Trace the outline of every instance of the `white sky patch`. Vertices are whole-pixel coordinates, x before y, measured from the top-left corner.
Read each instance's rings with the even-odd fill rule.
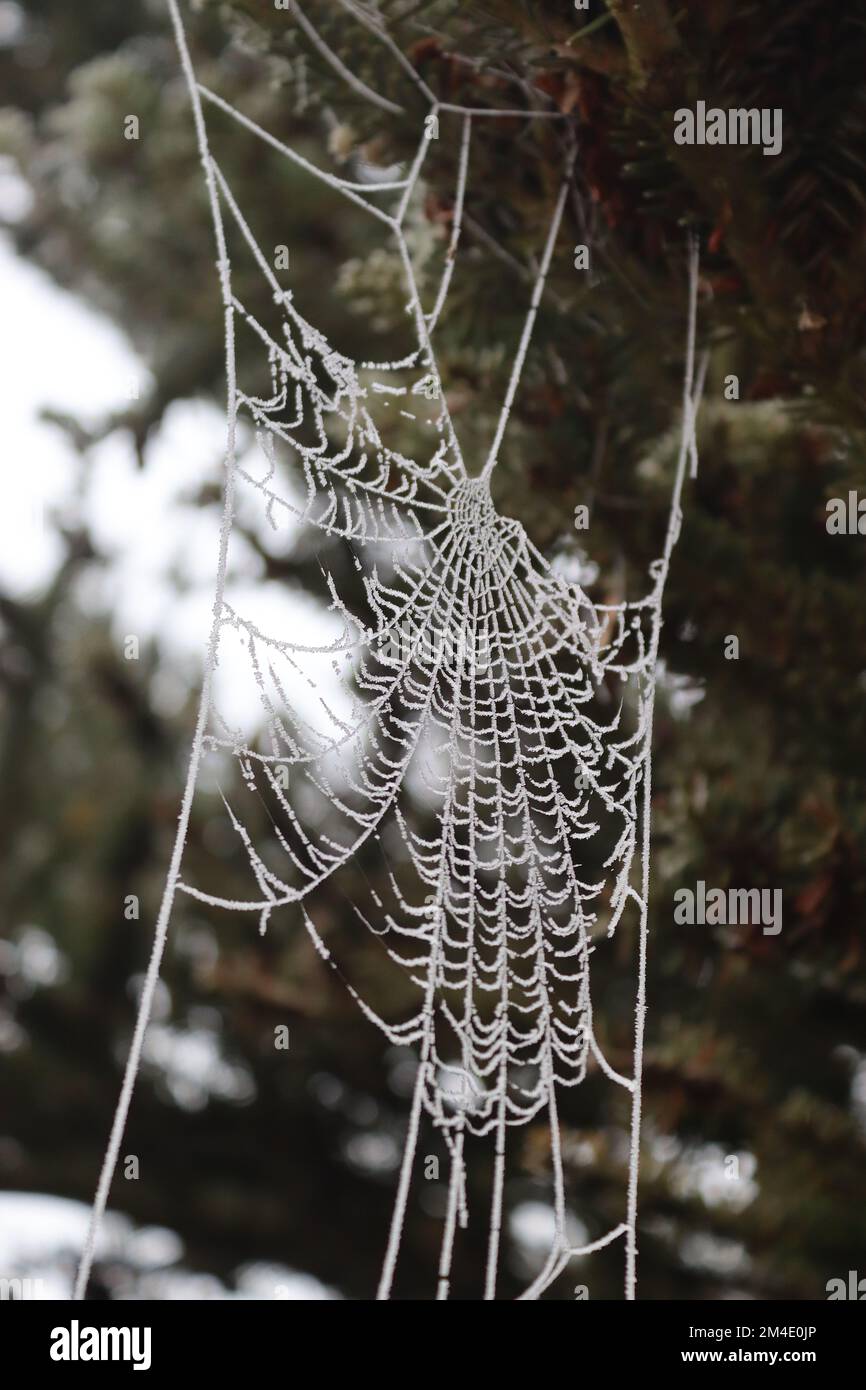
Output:
[[[88,1206],[68,1199],[28,1193],[0,1194],[0,1273],[10,1279],[21,1272],[41,1281],[32,1296],[47,1299],[66,1299],[70,1296],[74,1258],[84,1241],[89,1213]],[[131,1222],[111,1211],[107,1216],[98,1244],[99,1257],[120,1252],[132,1231]]]
[[[222,1056],[217,1035],[202,1029],[181,1030],[161,1024],[152,1024],[147,1033],[144,1053],[146,1061],[160,1073],[176,1104],[185,1110],[201,1110],[211,1097],[240,1103],[254,1098],[255,1090],[252,1076],[244,1064],[229,1061]]]
[[[654,1160],[667,1171],[667,1179],[673,1192],[684,1200],[698,1195],[708,1208],[720,1207],[735,1211],[743,1210],[757,1199],[760,1190],[757,1178],[757,1161],[754,1155],[746,1151],[728,1153],[717,1144],[683,1145],[672,1135],[648,1135],[648,1143]]]
[[[5,388],[6,506],[0,510],[0,586],[19,599],[37,594],[49,584],[63,552],[50,518],[74,521],[79,508],[108,564],[89,568],[77,591],[83,605],[111,610],[117,640],[133,634],[142,643],[157,637],[164,657],[157,692],[167,714],[179,707],[189,683],[197,681],[210,630],[219,540],[219,507],[198,505],[196,495],[205,484],[221,483],[226,426],[220,409],[203,401],[176,402],[149,443],[145,469],[139,468],[129,436],[116,433],[89,452],[82,498],[77,498],[82,463],[62,430],[39,417],[44,407],[65,411],[88,425],[128,405],[134,390],[145,393],[149,374],[120,331],[16,255],[7,240],[0,238],[0,288],[4,310],[0,339],[0,371]],[[313,646],[339,637],[340,625],[315,598],[260,579],[261,563],[235,529],[230,551],[228,596],[243,603],[244,615],[266,631]],[[248,737],[261,720],[259,697],[228,652],[216,673],[216,703],[226,719]],[[322,726],[322,708],[301,674],[294,673],[289,693],[309,720]],[[341,717],[349,710],[348,699],[317,658],[300,656],[301,669],[309,661]],[[300,529],[281,508],[279,542],[289,546]],[[242,518],[249,518],[241,490],[239,497]],[[261,539],[273,547],[271,531]]]
[[[15,976],[25,989],[52,986],[65,982],[69,973],[69,963],[49,934],[40,927],[28,924],[21,928],[15,941],[0,942],[0,972]]]
[[[270,667],[289,701],[315,729],[328,738],[339,738],[341,731],[335,720],[346,720],[351,714],[351,700],[331,664],[335,657],[325,652],[293,652],[291,663],[279,649],[256,642],[264,688],[276,712],[284,708]],[[311,596],[297,591],[289,594],[279,583],[260,581],[256,585],[246,580],[227,584],[226,599],[239,614],[263,634],[309,647],[324,647],[339,640],[343,632],[343,621]],[[246,642],[234,630],[225,629],[215,676],[215,707],[228,726],[247,734],[267,717]]]
[[[0,4],[0,47],[10,46],[18,41],[25,27],[25,20],[24,13],[20,5],[10,0],[3,0]]]
[[[295,1272],[279,1265],[256,1263],[243,1268],[237,1278],[237,1297],[262,1300],[272,1299],[295,1301],[323,1301],[339,1299],[340,1295],[334,1290],[325,1286],[313,1277]]]
[[[600,572],[598,564],[591,559],[586,551],[581,549],[577,552],[560,552],[551,560],[551,570],[567,581],[585,587],[591,586],[598,578]]]
[[[508,1217],[511,1234],[518,1247],[521,1262],[529,1272],[534,1273],[543,1266],[556,1240],[556,1216],[553,1207],[541,1201],[529,1200],[518,1204]],[[587,1228],[572,1212],[566,1212],[566,1237],[570,1245],[578,1246],[587,1243],[589,1238]]]
[[[98,1246],[100,1259],[119,1259],[133,1267],[139,1277],[138,1297],[170,1300],[237,1299],[316,1301],[340,1298],[339,1294],[309,1275],[260,1261],[239,1267],[235,1293],[214,1276],[192,1272],[176,1264],[183,1256],[183,1241],[169,1228],[153,1226],[136,1227],[128,1218],[111,1211],[106,1216]],[[74,1263],[84,1241],[90,1209],[83,1203],[39,1194],[0,1194],[0,1279],[27,1278],[26,1296],[38,1300],[67,1300],[71,1293]],[[122,1286],[115,1291],[122,1298]]]
[[[680,1255],[685,1265],[721,1277],[730,1277],[737,1274],[744,1275],[748,1272],[751,1262],[745,1247],[735,1240],[719,1237],[711,1233],[697,1231],[684,1236],[680,1246]]]
[[[142,372],[121,333],[69,295],[58,290],[47,276],[17,257],[5,238],[0,238],[0,295],[4,307],[0,332],[0,377],[4,386],[4,449],[5,505],[0,511],[0,583],[17,597],[33,593],[49,582],[62,550],[46,518],[48,509],[69,505],[76,477],[76,455],[61,431],[39,419],[39,410],[49,406],[80,413],[86,419],[93,419],[122,399],[133,374]]]

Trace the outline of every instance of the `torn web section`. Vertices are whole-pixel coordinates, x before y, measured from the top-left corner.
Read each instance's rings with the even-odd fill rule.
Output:
[[[531,695],[535,711],[542,716],[543,745],[554,764],[559,788],[558,803],[570,826],[570,849],[575,866],[579,866],[582,901],[591,938],[613,934],[628,895],[638,834],[639,798],[649,746],[648,698],[653,687],[653,652],[658,628],[657,609],[652,597],[631,603],[594,602],[578,584],[570,583],[527,541],[530,560],[526,583],[515,587],[519,628],[543,653],[535,665],[541,678]]]
[[[419,118],[416,154],[398,176],[362,184],[328,173],[211,92],[202,89],[210,117],[228,124],[234,145],[243,133],[256,145],[253,154],[278,165],[293,206],[293,223],[303,222],[303,205],[310,204],[310,223],[331,227],[326,274],[334,280],[334,265],[342,263],[330,305],[321,303],[321,275],[308,283],[291,273],[274,275],[270,250],[256,240],[254,216],[238,208],[228,178],[217,161],[217,177],[228,212],[229,241],[237,245],[238,231],[287,319],[276,331],[259,317],[259,331],[291,358],[277,363],[281,376],[301,373],[308,354],[323,372],[321,408],[330,390],[334,409],[345,411],[352,401],[357,408],[356,424],[380,432],[388,448],[407,459],[422,461],[437,452],[430,430],[445,436],[452,466],[460,456],[440,382],[431,338],[446,300],[460,239],[469,150],[469,121],[463,120],[464,133],[444,165],[438,160],[436,177],[450,187],[435,194],[440,215],[431,221],[424,208],[430,192],[423,181],[431,143]],[[239,307],[255,321],[257,302],[238,292]],[[291,267],[293,250],[285,245],[275,249]],[[315,328],[302,314],[314,304],[317,317]],[[305,241],[296,257],[304,266]]]
[[[447,491],[462,474],[434,373],[425,313],[401,230],[371,213],[356,194],[327,181],[323,193],[333,203],[332,226],[348,215],[366,227],[359,237],[363,249],[374,239],[392,242],[393,312],[374,334],[370,325],[344,315],[339,326],[347,330],[347,349],[339,350],[300,313],[288,275],[272,267],[251,223],[237,208],[228,179],[216,165],[234,271],[239,420],[255,440],[238,469],[238,511],[264,553],[290,568],[282,539],[290,529],[306,528],[305,553],[321,571],[320,595],[341,624],[340,654],[331,654],[331,674],[344,681],[362,644],[389,638],[401,603],[393,597],[406,577],[418,589],[418,548],[441,527]],[[287,648],[245,602],[227,603],[223,626],[249,645],[249,661],[261,690],[263,673],[273,678],[279,703],[288,689],[270,667],[274,652],[295,664],[288,688],[296,689],[298,671],[323,653],[309,650],[287,657]],[[299,164],[265,139],[267,158],[290,170],[291,180],[315,184],[315,170],[308,160]],[[219,120],[229,123],[236,139],[238,115],[208,96]],[[265,134],[245,124],[242,130],[257,155]],[[264,712],[273,722],[274,694],[261,696]],[[336,733],[331,710],[325,710],[331,729],[316,736],[321,743]],[[301,672],[301,683],[318,688],[320,677]],[[393,194],[402,201],[411,189],[404,179]],[[336,563],[343,596],[338,599],[331,568]],[[355,594],[341,572],[348,558]],[[231,730],[221,730],[222,742],[232,745]],[[289,759],[310,757],[290,750]]]

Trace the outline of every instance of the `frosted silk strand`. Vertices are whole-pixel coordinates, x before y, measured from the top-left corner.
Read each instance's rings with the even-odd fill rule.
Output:
[[[299,26],[322,57],[343,79],[351,89],[379,108],[389,113],[399,115],[403,114],[403,108],[387,99],[371,89],[351,72],[321,38],[313,26],[305,17],[299,3],[295,0],[291,12]]]
[[[664,552],[650,569],[654,587],[636,602],[598,604],[553,569],[518,522],[497,512],[488,487],[520,385],[570,186],[572,158],[556,200],[537,272],[500,256],[534,284],[490,451],[480,476],[469,476],[453,425],[433,344],[466,224],[471,135],[475,119],[507,113],[440,104],[374,14],[353,0],[338,0],[345,12],[372,31],[437,116],[462,117],[451,224],[438,284],[430,288],[413,266],[405,227],[431,144],[425,131],[405,175],[366,188],[320,169],[196,81],[176,0],[168,1],[192,106],[213,219],[225,316],[228,423],[225,493],[212,630],[179,825],[134,1033],[76,1288],[83,1297],[124,1131],[176,891],[217,910],[255,914],[261,933],[284,907],[366,1017],[393,1046],[415,1049],[416,1066],[408,1126],[379,1284],[382,1300],[392,1294],[422,1139],[432,1131],[450,1163],[438,1266],[430,1275],[437,1300],[450,1296],[454,1256],[470,1215],[465,1153],[471,1141],[486,1140],[491,1165],[482,1289],[485,1300],[497,1296],[510,1134],[541,1116],[549,1129],[553,1239],[537,1276],[519,1296],[531,1301],[552,1287],[571,1259],[624,1239],[628,1296],[633,1296],[646,950],[652,715],[664,581],[679,527],[685,466],[695,467],[694,421],[705,364],[695,373],[696,250],[692,251],[682,436]],[[205,101],[373,218],[396,242],[412,346],[398,361],[355,361],[333,347],[281,286],[209,148],[203,114]],[[272,531],[301,527],[320,538],[319,562],[336,628],[317,646],[261,627],[225,597],[226,558],[236,489]],[[590,1064],[633,1095],[627,1219],[579,1247],[570,1245],[558,1093],[581,1083]],[[248,862],[252,885],[243,899],[227,899],[179,876],[198,766],[208,753],[234,758],[240,776],[224,811]],[[634,1076],[625,1078],[610,1066],[594,1034],[590,961],[632,902],[640,914]],[[405,1011],[398,1024],[380,1017],[344,975],[316,921],[320,890],[346,867],[357,882],[348,911],[406,977]],[[221,639],[237,642],[261,702],[262,743],[248,746],[221,716],[213,691],[214,664]],[[232,291],[222,217],[260,270],[275,308],[260,321]],[[268,389],[251,396],[235,380],[235,331],[261,352]],[[605,707],[598,695],[609,676],[631,685],[637,695],[634,721]],[[356,95],[373,98],[296,9],[304,35]],[[345,596],[332,556],[350,554],[365,601],[362,618]],[[251,794],[269,812],[273,853],[261,854],[244,809]],[[393,423],[412,421],[413,457],[393,446]],[[256,442],[235,462],[235,421],[240,413]],[[282,487],[287,456],[301,487]],[[304,816],[302,806],[327,806],[327,817]],[[638,858],[642,865],[640,894],[631,884]],[[522,111],[527,120],[561,113]],[[334,678],[346,699],[335,704]],[[464,1089],[456,1102],[449,1077]]]
[[[439,102],[436,96],[389,34],[380,20],[367,13],[362,6],[351,0],[338,0],[339,5],[376,36],[378,40],[386,46],[408,77],[431,104],[441,110],[464,115],[478,115],[486,117],[528,117],[567,120],[568,116],[564,113],[557,111],[502,110],[490,108],[470,108],[456,104]],[[534,94],[548,100],[552,99],[540,88],[534,88]]]
[[[637,1209],[641,1133],[643,1049],[646,1012],[646,985],[650,860],[652,741],[655,684],[648,693],[647,744],[642,794],[641,888],[639,907],[638,981],[635,1014],[634,1066],[627,1200],[626,1272],[625,1295],[628,1301],[636,1297]],[[653,667],[657,659],[662,600],[671,557],[681,524],[681,499],[687,459],[694,458],[696,467],[695,423],[707,360],[703,358],[696,395],[693,395],[697,317],[697,299],[699,256],[697,240],[692,238],[689,250],[689,292],[687,336],[683,392],[681,436],[663,558],[659,566],[654,599],[655,613],[651,651]]]
[[[73,1298],[80,1301],[85,1297],[98,1237],[118,1159],[158,979],[188,831],[192,803],[211,700],[211,692],[222,613],[228,546],[233,514],[236,418],[237,408],[235,374],[233,314],[228,256],[204,121],[182,23],[175,0],[168,0],[178,48],[191,99],[199,151],[204,173],[214,228],[225,319],[227,400],[227,430],[223,505],[212,625],[207,649],[198,713],[174,845],[157,920],[151,954],[141,992],[135,1026],[74,1287]]]
[[[550,227],[539,272],[533,292],[529,313],[525,322],[493,443],[482,473],[483,478],[488,479],[495,466],[516,394],[552,257],[570,184],[573,160],[569,161]]]

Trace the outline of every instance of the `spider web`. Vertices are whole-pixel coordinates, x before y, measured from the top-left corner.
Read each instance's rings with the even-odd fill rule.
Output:
[[[477,476],[464,463],[432,345],[461,245],[474,123],[485,118],[560,119],[559,113],[465,108],[439,101],[393,42],[374,11],[339,0],[353,20],[370,27],[422,93],[429,108],[408,173],[371,184],[346,180],[318,168],[196,80],[176,0],[168,1],[191,101],[214,227],[225,321],[228,437],[219,562],[203,689],[176,839],[132,1043],[75,1290],[83,1298],[124,1129],[177,892],[215,908],[252,915],[264,933],[274,912],[290,909],[371,1022],[396,1046],[413,1048],[416,1063],[408,1127],[377,1296],[391,1296],[424,1131],[431,1128],[446,1151],[449,1171],[438,1267],[437,1298],[447,1298],[456,1243],[469,1218],[468,1146],[486,1145],[490,1167],[483,1297],[496,1297],[510,1136],[538,1116],[547,1117],[555,1233],[542,1269],[520,1297],[534,1300],[550,1289],[572,1258],[623,1241],[626,1297],[634,1298],[648,893],[652,724],[663,591],[681,520],[680,500],[687,463],[696,466],[694,422],[704,371],[695,372],[696,248],[690,256],[690,302],[681,439],[663,555],[650,567],[650,592],[637,602],[595,604],[537,551],[520,522],[498,513],[489,489],[522,373],[572,180],[574,152],[564,143],[564,170],[491,448]],[[213,107],[382,224],[399,251],[414,342],[398,361],[357,361],[334,348],[279,284],[210,147],[204,112]],[[317,647],[263,629],[225,594],[228,545],[242,495],[275,531],[299,523],[349,548],[365,601],[352,604],[341,595],[339,578],[321,562],[339,635]],[[594,1241],[578,1246],[570,1234],[558,1106],[563,1090],[578,1085],[592,1066],[631,1095],[630,1151],[622,1220]],[[225,899],[181,875],[190,810],[202,760],[212,754],[237,760],[246,791],[269,807],[281,862],[258,850],[240,807],[225,800],[227,818],[245,851],[251,882],[246,900]],[[406,235],[406,218],[430,148],[431,117],[460,123],[451,232],[440,283],[425,313]],[[605,1057],[592,1025],[591,956],[631,905],[638,917],[633,1073],[620,1075]],[[354,924],[375,935],[412,996],[399,1023],[381,1017],[334,959],[315,914],[322,887],[343,882]],[[214,670],[228,641],[239,647],[258,691],[266,737],[254,747],[220,715],[214,695]],[[274,319],[264,324],[235,296],[227,233],[240,238],[272,292]],[[238,335],[257,342],[268,366],[269,391],[249,394],[238,380]],[[400,110],[353,76],[295,6],[293,16],[313,46],[359,94],[390,111]],[[396,407],[427,441],[410,456],[387,444],[381,419]],[[613,676],[631,693],[630,713],[599,698]],[[329,804],[326,827],[302,813],[312,796]],[[303,497],[282,485],[286,457],[303,478]],[[238,453],[240,426],[257,440],[252,458]],[[298,692],[314,690],[318,719]],[[376,887],[362,865],[377,860]]]

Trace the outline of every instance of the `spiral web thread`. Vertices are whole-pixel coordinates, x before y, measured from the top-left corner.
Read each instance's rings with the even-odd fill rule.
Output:
[[[649,875],[651,744],[662,597],[680,522],[686,465],[696,466],[694,427],[705,362],[695,371],[697,251],[693,243],[681,437],[663,554],[650,566],[651,590],[640,602],[596,604],[548,564],[518,522],[497,512],[488,487],[512,408],[571,184],[573,155],[569,154],[490,452],[479,476],[466,469],[442,388],[432,340],[449,288],[461,236],[474,121],[507,116],[559,119],[559,113],[464,108],[438,101],[384,29],[379,15],[349,0],[339,0],[350,20],[370,27],[429,102],[429,116],[454,115],[461,127],[450,241],[434,305],[425,314],[403,227],[429,148],[429,118],[407,175],[375,184],[355,183],[318,169],[196,80],[176,0],[167,0],[192,106],[213,223],[225,320],[227,425],[224,501],[214,605],[199,712],[177,833],[117,1108],[96,1194],[73,1297],[85,1293],[136,1079],[175,897],[179,891],[211,907],[254,915],[263,933],[274,911],[293,906],[321,957],[336,969],[364,1014],[394,1045],[413,1048],[417,1060],[408,1127],[378,1293],[391,1296],[424,1123],[432,1126],[447,1153],[449,1169],[436,1298],[448,1298],[454,1245],[469,1219],[466,1146],[486,1142],[492,1167],[482,1296],[496,1297],[509,1133],[541,1115],[548,1121],[555,1236],[541,1271],[520,1297],[534,1300],[550,1289],[572,1258],[623,1241],[626,1298],[634,1298]],[[384,225],[400,252],[416,346],[398,362],[357,362],[333,349],[278,284],[210,149],[204,111],[214,106]],[[263,631],[225,598],[228,546],[240,492],[255,499],[272,529],[296,521],[349,545],[366,597],[367,613],[354,613],[323,566],[341,635],[317,648]],[[561,1089],[579,1085],[592,1064],[631,1095],[630,1151],[623,1220],[592,1242],[578,1247],[570,1240],[558,1105]],[[246,901],[226,900],[180,877],[191,807],[202,760],[211,754],[236,758],[248,792],[268,800],[283,861],[280,873],[259,853],[241,815],[225,802],[229,822],[245,848],[254,888]],[[344,977],[315,923],[316,889],[377,854],[384,874],[350,910],[412,981],[417,1007],[400,1023],[385,1021]],[[637,912],[638,942],[633,1069],[629,1077],[610,1066],[594,1034],[589,962],[603,922],[610,938],[630,903]],[[221,719],[213,697],[214,669],[228,636],[242,644],[261,699],[268,752],[249,745]],[[234,295],[226,229],[233,223],[271,288],[281,328],[273,336]],[[290,685],[314,686],[308,663],[324,659],[351,697],[347,716],[317,690],[325,725],[312,723],[292,700]],[[431,444],[420,462],[385,446],[374,417],[385,401],[427,430]],[[270,395],[246,395],[236,379],[237,332],[255,334],[270,363]],[[388,110],[400,110],[346,70],[296,6],[293,15],[311,43],[359,94]],[[602,711],[597,692],[614,675],[633,691],[633,717]],[[278,449],[288,449],[304,476],[305,498],[299,505],[280,490]],[[297,807],[310,792],[329,803],[327,830],[303,821]],[[255,463],[239,459],[236,439],[241,418],[256,437]],[[592,866],[592,842],[604,833],[614,849]],[[391,212],[369,200],[386,194]]]

